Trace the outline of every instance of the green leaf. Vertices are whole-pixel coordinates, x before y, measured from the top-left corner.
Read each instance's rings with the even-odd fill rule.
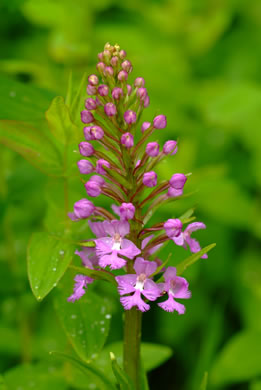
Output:
[[[88,364],[81,361],[72,356],[66,354],[61,352],[55,351],[50,352],[50,356],[51,355],[60,357],[65,360],[70,362],[76,367],[85,375],[86,375],[88,379],[92,376],[92,381],[95,381],[97,386],[101,386],[102,389],[115,390],[115,388],[113,384],[109,381],[103,373],[92,364],[90,363]]]
[[[56,96],[53,100],[45,115],[50,129],[52,133],[61,143],[65,144],[70,138],[75,138],[76,134],[77,136],[78,128],[72,122],[70,117],[69,110],[65,103],[64,98],[60,96]]]
[[[186,269],[200,259],[202,255],[206,254],[208,252],[217,245],[214,243],[205,247],[198,252],[194,254],[193,254],[183,261],[176,266],[177,272],[178,275],[182,274]]]
[[[99,271],[94,270],[84,267],[80,267],[72,265],[71,264],[70,268],[78,273],[86,275],[94,278],[94,279],[107,281],[117,285],[117,283],[113,274],[109,273],[108,271],[102,270],[97,270]]]
[[[83,76],[74,98],[72,102],[69,107],[71,117],[74,123],[80,123],[80,112],[83,108],[83,104],[86,94],[87,75],[86,72]]]
[[[237,334],[231,338],[221,351],[210,372],[210,384],[217,386],[221,386],[248,381],[256,378],[261,375],[261,367],[260,363],[261,349],[261,332],[246,330]]]
[[[172,354],[172,350],[166,346],[148,343],[142,343],[141,348],[141,354],[142,362],[145,372],[150,371],[164,363],[164,362],[170,358]],[[113,380],[113,375],[112,375],[110,362],[108,358],[110,352],[113,352],[117,360],[118,363],[122,368],[123,364],[122,354],[123,346],[122,342],[116,342],[105,346],[101,353],[98,357],[95,364]]]
[[[64,291],[57,291],[57,295],[55,301],[55,307],[66,334],[70,342],[78,355],[83,361],[88,363],[97,357],[97,355],[102,348],[106,340],[109,329],[111,315],[109,311],[107,301],[91,291],[89,291],[79,300],[73,303],[67,301],[68,294],[67,296]]]
[[[200,386],[200,390],[207,390],[208,376],[208,372],[205,372]]]
[[[121,390],[135,390],[135,388],[133,383],[131,380],[119,365],[113,352],[110,352],[110,356],[112,367],[112,369],[118,384],[119,384]]]
[[[34,233],[31,238],[28,248],[27,263],[28,261],[28,274],[31,287],[34,294],[37,300],[42,300],[57,284],[63,275],[70,263],[74,252],[74,246],[54,236],[52,236],[47,233]]]
[[[2,120],[0,123],[0,142],[20,154],[34,166],[48,175],[62,175],[63,171],[61,157],[57,149],[44,132],[38,128],[33,127],[31,124],[24,122],[20,122],[8,120]]]
[[[261,380],[258,380],[253,382],[250,384],[250,390],[261,390]]]

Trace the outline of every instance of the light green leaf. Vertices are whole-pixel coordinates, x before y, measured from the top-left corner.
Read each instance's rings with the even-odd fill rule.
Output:
[[[55,301],[55,307],[61,322],[68,338],[79,357],[85,362],[88,363],[97,357],[97,355],[105,343],[109,329],[111,315],[109,311],[107,301],[91,291],[89,291],[79,300],[73,303],[67,301],[67,297],[65,293],[61,291],[57,291],[57,295]]]
[[[63,275],[70,263],[74,252],[74,246],[56,237],[43,232],[44,233],[37,233],[33,234],[29,243],[27,259],[28,265],[28,274],[31,287],[34,294],[37,300],[42,300],[57,284]]]
[[[70,362],[76,367],[85,375],[86,375],[89,380],[91,376],[92,382],[94,382],[100,388],[104,389],[105,390],[115,390],[114,386],[101,371],[92,364],[90,363],[88,364],[81,361],[72,356],[66,354],[61,352],[55,351],[53,351],[49,353],[51,354],[51,355],[60,357],[65,360]]]
[[[214,243],[205,247],[198,252],[194,254],[193,254],[183,261],[176,266],[177,272],[178,275],[182,274],[186,269],[200,259],[202,255],[206,254],[208,252],[217,245]]]
[[[75,94],[75,96],[72,102],[69,107],[70,113],[72,120],[75,124],[80,123],[80,112],[83,108],[83,104],[86,94],[87,75],[86,72],[83,76],[79,86]]]
[[[231,338],[221,351],[210,372],[210,384],[217,386],[221,386],[248,381],[256,378],[261,375],[261,366],[260,362],[261,350],[261,332],[246,330],[237,334]]]
[[[119,384],[121,390],[135,390],[133,382],[131,380],[119,365],[117,362],[115,355],[111,352],[110,351],[110,356],[112,367],[112,369],[118,384]]]

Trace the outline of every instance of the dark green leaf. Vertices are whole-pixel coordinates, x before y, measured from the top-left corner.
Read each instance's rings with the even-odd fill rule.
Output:
[[[34,233],[29,243],[27,260],[28,262],[28,274],[31,287],[34,294],[38,300],[42,300],[57,284],[63,275],[70,263],[71,262],[74,250],[74,246],[69,243],[67,243],[58,238],[47,233]]]

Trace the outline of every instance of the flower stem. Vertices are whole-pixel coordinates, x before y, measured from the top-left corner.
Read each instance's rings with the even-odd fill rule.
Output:
[[[140,390],[140,375],[141,371],[140,366],[140,350],[141,334],[142,312],[138,310],[135,307],[125,312],[124,325],[124,338],[123,355],[123,359],[124,369],[127,374],[132,380],[135,386],[135,390]]]

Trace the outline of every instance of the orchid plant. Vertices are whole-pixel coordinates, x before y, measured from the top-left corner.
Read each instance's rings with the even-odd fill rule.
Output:
[[[201,258],[205,259],[213,244],[201,249],[200,244],[193,236],[197,230],[207,228],[203,222],[196,222],[192,208],[179,217],[160,220],[160,213],[156,213],[160,207],[177,201],[187,195],[183,193],[190,174],[176,173],[162,181],[158,181],[157,166],[166,158],[174,159],[178,149],[177,140],[167,140],[162,147],[150,137],[159,131],[164,131],[167,125],[166,116],[161,114],[154,117],[151,122],[141,122],[143,111],[151,103],[142,77],[135,78],[133,83],[129,82],[132,66],[125,51],[118,46],[107,43],[102,52],[98,54],[97,73],[88,76],[87,93],[88,97],[82,98],[83,81],[74,99],[71,86],[65,101],[61,97],[55,98],[46,114],[47,123],[55,140],[55,149],[48,146],[49,156],[53,156],[52,163],[43,161],[40,153],[31,155],[21,150],[24,155],[53,175],[62,177],[64,194],[64,215],[63,230],[34,234],[28,247],[28,270],[31,287],[37,299],[41,300],[57,285],[67,269],[66,289],[70,288],[71,292],[56,297],[56,309],[67,335],[80,359],[59,353],[97,381],[101,389],[146,390],[148,386],[145,373],[147,364],[141,359],[141,340],[142,314],[157,305],[166,312],[185,314],[184,300],[191,298],[188,281],[182,275],[186,268]],[[118,300],[122,306],[124,331],[122,347],[123,351],[122,364],[115,356],[115,350],[109,346],[106,357],[111,363],[115,379],[108,378],[99,365],[99,354],[107,338],[111,315],[102,297],[94,290],[101,281],[109,282],[117,292]],[[170,242],[173,247],[181,246],[192,253],[174,268],[169,257],[160,260],[158,252]],[[77,171],[76,176],[82,183],[82,197],[74,203],[73,209],[69,210],[71,166],[72,161]],[[77,118],[81,118],[83,130],[78,133]],[[88,227],[94,237],[82,237]],[[151,218],[158,215],[158,223],[151,223]],[[44,258],[38,259],[41,252],[45,253]],[[58,167],[58,160],[64,163]],[[76,225],[82,226],[77,230]]]

